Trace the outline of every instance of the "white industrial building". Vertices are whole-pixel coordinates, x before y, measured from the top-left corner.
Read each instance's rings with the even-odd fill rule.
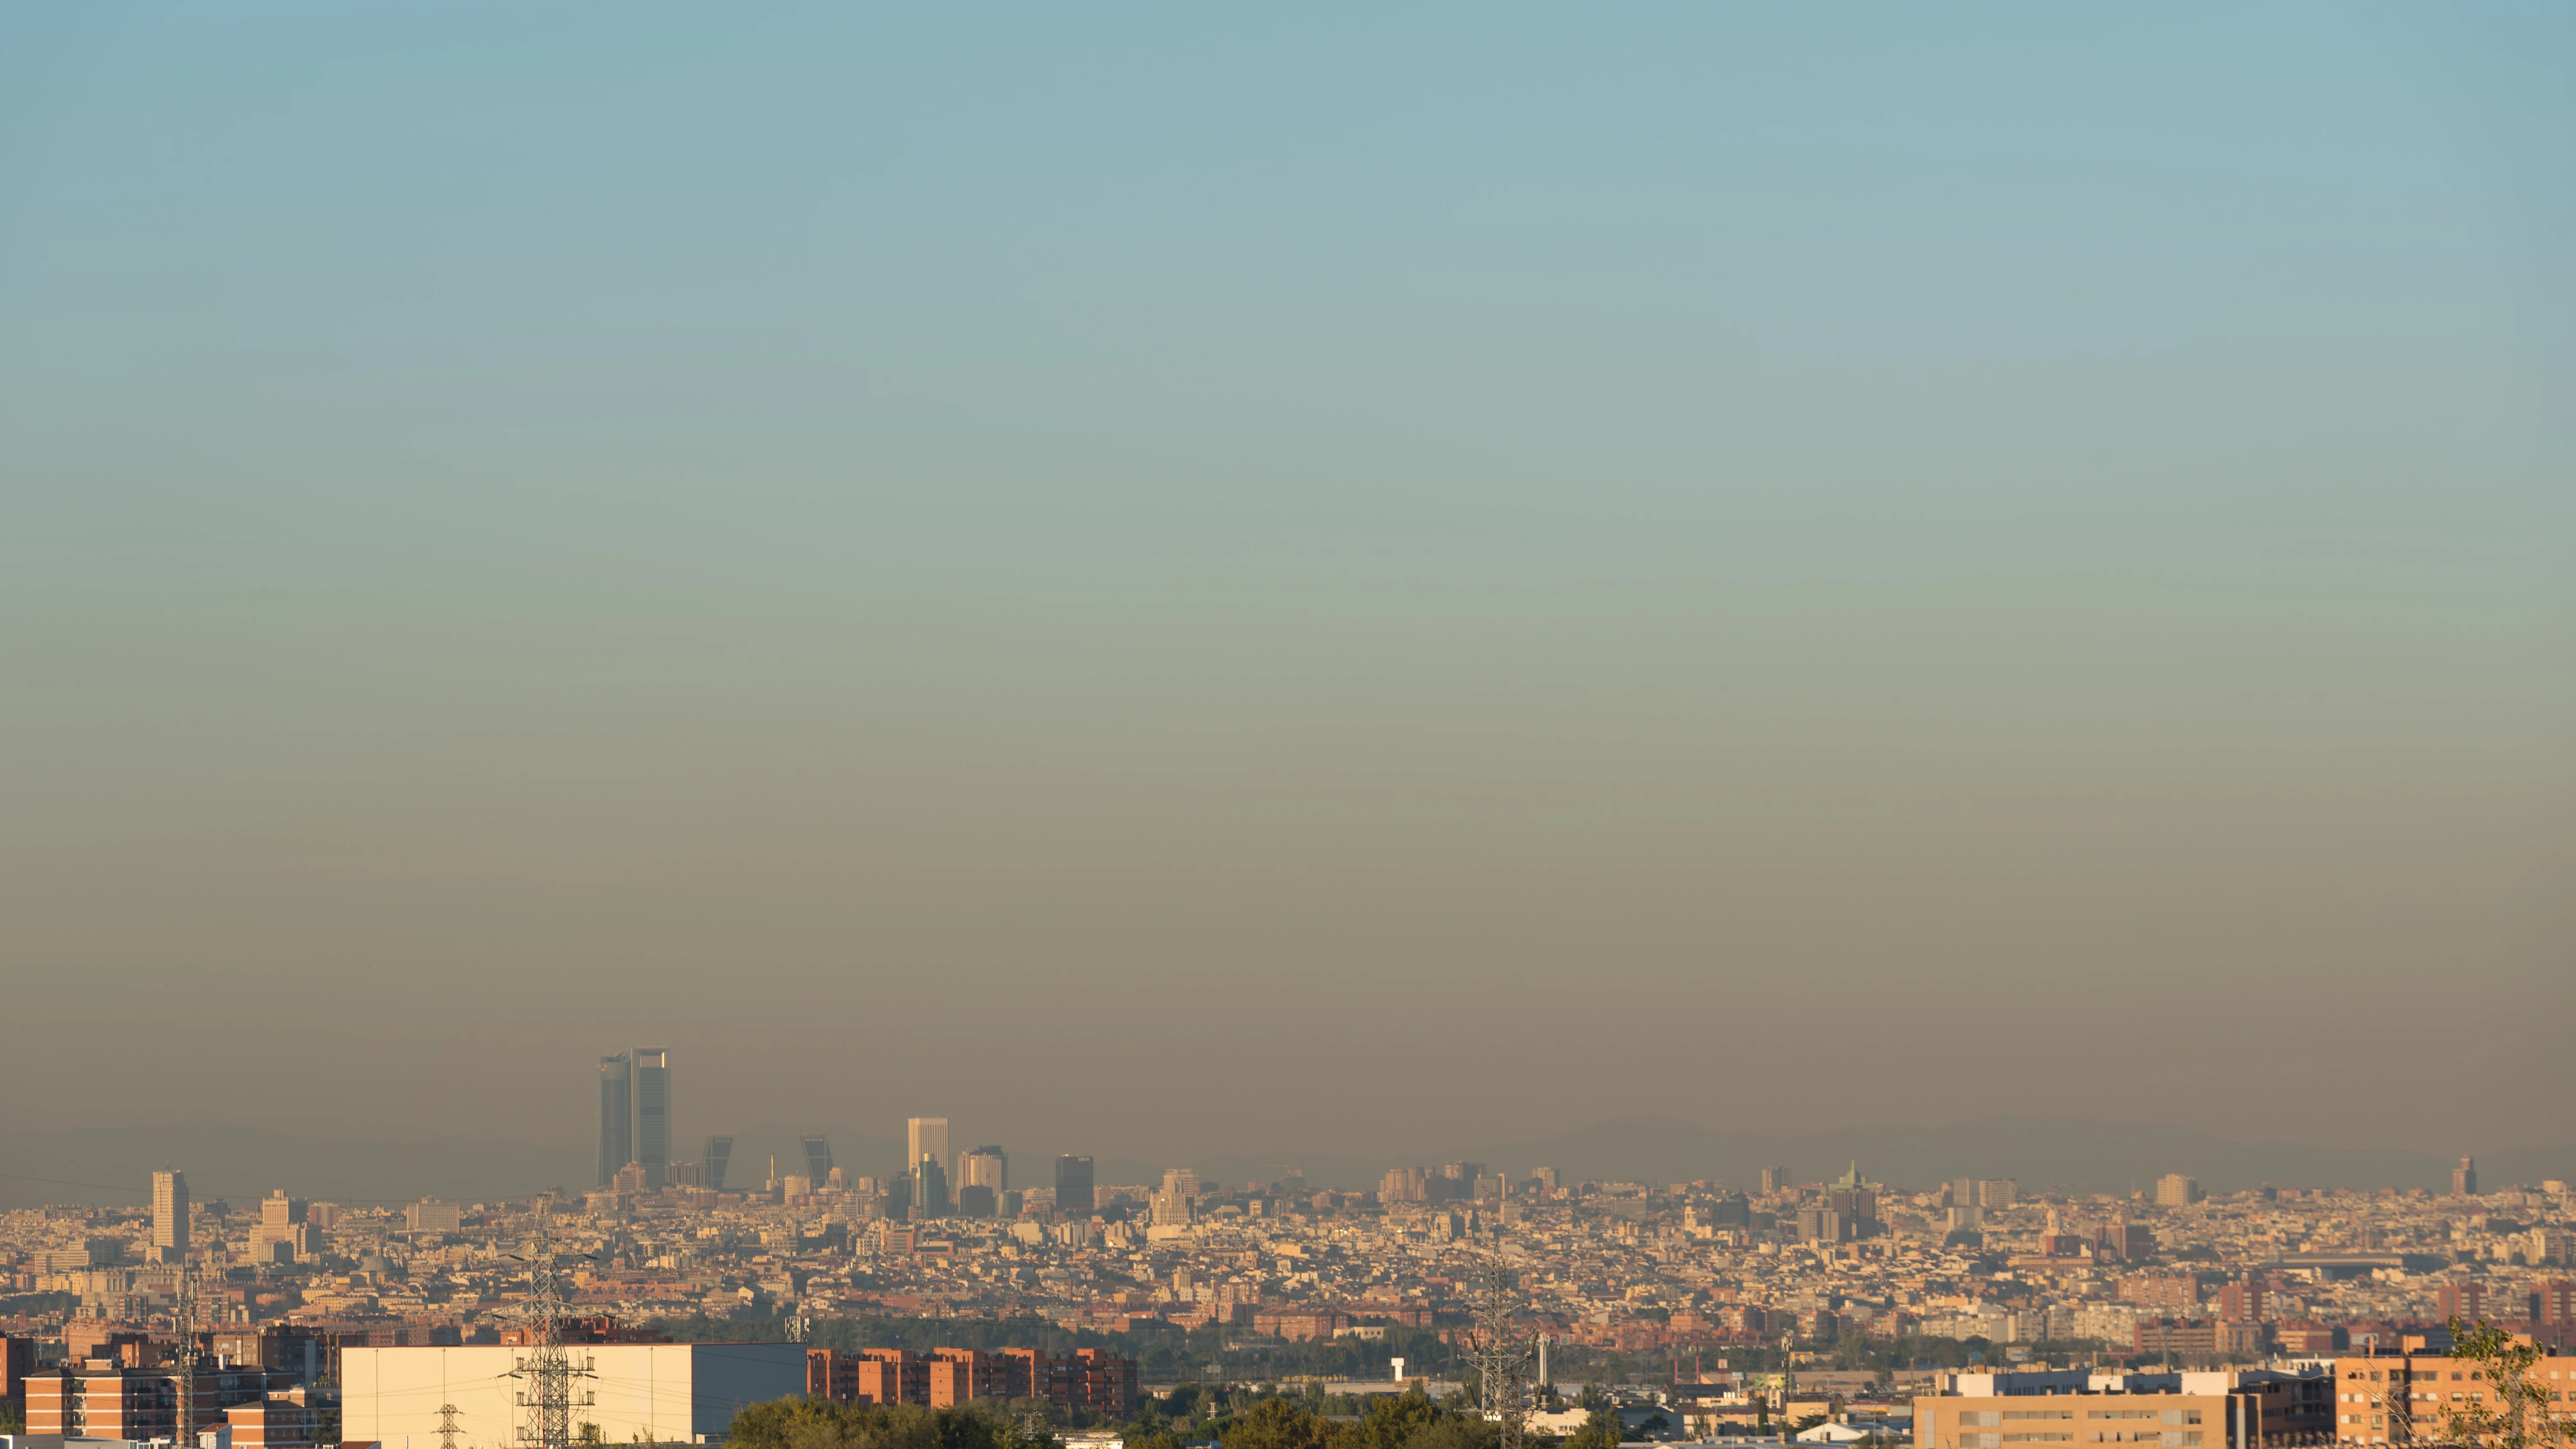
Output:
[[[598,1439],[620,1447],[634,1443],[699,1444],[721,1441],[736,1410],[752,1404],[802,1394],[806,1386],[804,1348],[794,1344],[572,1344],[564,1349],[574,1370],[572,1428],[578,1440],[584,1424],[596,1426]],[[472,1345],[362,1348],[342,1350],[342,1441],[379,1442],[387,1449],[441,1449],[442,1405],[454,1405],[458,1449],[514,1449],[526,1418],[515,1397],[533,1384],[511,1374],[534,1350],[525,1347]]]

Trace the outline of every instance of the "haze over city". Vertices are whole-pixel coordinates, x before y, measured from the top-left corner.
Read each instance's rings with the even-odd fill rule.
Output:
[[[2576,1449],[2576,244],[2576,9],[2563,4],[2018,4],[736,5],[230,2],[0,7],[0,1449]]]
[[[1776,1137],[2035,1117],[2409,1157],[2413,1182],[2472,1152],[2567,1168],[2565,1020],[2576,999],[2576,513],[2565,11],[2389,7],[1833,14],[1762,7],[1246,14],[1197,9],[533,13],[285,6],[169,12],[27,7],[0,21],[0,650],[0,875],[13,1153],[112,1135],[130,1200],[169,1129],[586,1155],[594,1058],[649,1041],[676,1053],[679,1132],[897,1138],[903,1118],[942,1113],[1020,1151],[1178,1161],[1427,1160],[1644,1117]]]

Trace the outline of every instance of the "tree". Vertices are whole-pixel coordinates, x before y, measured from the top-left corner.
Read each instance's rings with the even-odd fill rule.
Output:
[[[1409,1449],[1423,1433],[1450,1416],[1436,1405],[1418,1388],[1396,1397],[1374,1401],[1352,1430],[1353,1449]],[[1230,1440],[1228,1449],[1235,1449]]]
[[[731,1449],[1014,1449],[1014,1441],[1028,1442],[1023,1432],[1006,1419],[967,1407],[924,1408],[910,1405],[843,1405],[798,1397],[752,1405],[735,1414],[727,1441]]]
[[[1300,1400],[1283,1397],[1266,1399],[1235,1420],[1225,1436],[1226,1449],[1342,1449],[1343,1441],[1353,1436],[1350,1430],[1321,1417]]]
[[[2454,1316],[2449,1325],[2454,1342],[2453,1355],[2480,1366],[2471,1378],[2484,1378],[2486,1401],[2473,1394],[2469,1403],[2444,1409],[2444,1436],[2462,1443],[2491,1445],[2495,1449],[2552,1449],[2572,1443],[2569,1423],[2552,1415],[2548,1388],[2534,1381],[2532,1370],[2544,1353],[2536,1344],[2521,1340],[2482,1320],[2472,1328]]]

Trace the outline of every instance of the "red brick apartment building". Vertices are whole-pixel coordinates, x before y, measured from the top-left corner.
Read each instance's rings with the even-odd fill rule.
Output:
[[[1043,1350],[1020,1348],[986,1351],[942,1347],[922,1356],[902,1349],[867,1349],[852,1353],[816,1348],[807,1353],[807,1395],[843,1403],[886,1404],[899,1402],[940,1408],[974,1399],[1040,1398],[1064,1408],[1079,1408],[1121,1418],[1134,1411],[1137,1393],[1138,1362],[1098,1349],[1083,1349],[1068,1357],[1049,1356]]]
[[[26,1376],[26,1432],[31,1436],[63,1435],[140,1440],[175,1438],[180,1387],[178,1376],[171,1371],[100,1367],[51,1369]],[[292,1376],[254,1371],[210,1371],[197,1374],[192,1421],[205,1429],[229,1422],[237,1449],[309,1449],[315,1420],[303,1389],[287,1387]]]

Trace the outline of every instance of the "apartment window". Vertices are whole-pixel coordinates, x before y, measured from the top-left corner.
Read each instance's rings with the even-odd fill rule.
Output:
[[[2070,1442],[2074,1437],[2071,1433],[2059,1432],[2026,1432],[2024,1433],[2008,1433],[2002,1436],[2005,1443],[2053,1443]]]
[[[2032,1410],[2030,1411],[2003,1411],[2001,1416],[2004,1421],[2021,1420],[2038,1420],[2069,1419],[2073,1418],[2072,1410]]]

